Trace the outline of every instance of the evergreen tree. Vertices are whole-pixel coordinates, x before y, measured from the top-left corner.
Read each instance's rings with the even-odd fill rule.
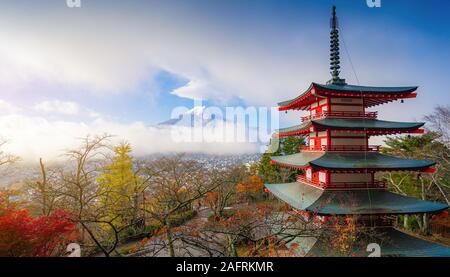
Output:
[[[265,182],[271,183],[282,182],[290,182],[295,181],[296,175],[299,174],[299,170],[290,169],[271,164],[271,156],[289,155],[294,154],[299,152],[299,147],[305,144],[305,140],[301,137],[289,136],[278,139],[279,138],[273,138],[269,147],[272,151],[264,153],[261,160],[259,164],[259,172],[261,179]]]

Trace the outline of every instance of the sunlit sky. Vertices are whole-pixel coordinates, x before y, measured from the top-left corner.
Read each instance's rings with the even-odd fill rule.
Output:
[[[279,0],[182,0],[146,1],[82,0],[82,8],[67,8],[65,0],[2,0],[0,6],[0,136],[10,141],[9,150],[29,160],[34,160],[41,156],[56,157],[61,150],[74,145],[75,139],[88,134],[108,132],[131,142],[139,155],[162,151],[183,150],[162,138],[152,126],[170,118],[172,109],[178,106],[193,107],[193,99],[204,99],[206,106],[273,106],[277,102],[295,97],[307,88],[312,81],[322,83],[329,79],[329,22],[331,5],[336,4],[341,30],[342,77],[352,84],[358,84],[355,73],[361,85],[394,86],[419,85],[418,98],[376,107],[383,119],[409,121],[420,120],[437,105],[449,103],[450,22],[448,18],[450,3],[445,1],[382,0],[382,8],[369,8],[364,0],[297,0],[293,1]],[[298,123],[299,113],[292,112],[281,117],[282,127]],[[229,145],[223,149],[233,152],[252,151],[247,146]],[[350,66],[349,56],[355,69]]]

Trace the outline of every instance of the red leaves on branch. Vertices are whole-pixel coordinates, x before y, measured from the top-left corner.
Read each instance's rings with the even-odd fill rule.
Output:
[[[71,241],[75,240],[78,236],[76,230],[76,223],[71,219],[71,215],[61,210],[55,210],[50,216],[44,216],[34,219],[30,216],[28,210],[21,210],[11,209],[0,215],[0,256],[53,256],[62,254],[66,248],[67,244]]]

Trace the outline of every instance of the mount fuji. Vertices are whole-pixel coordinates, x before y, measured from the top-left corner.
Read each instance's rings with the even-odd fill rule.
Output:
[[[206,107],[204,106],[197,106],[192,109],[182,114],[177,118],[173,118],[159,123],[158,126],[176,126],[193,127],[197,127],[201,126],[204,127],[206,126],[211,127],[215,127],[217,122],[225,123],[225,120],[213,114],[208,117],[206,111],[205,113]]]

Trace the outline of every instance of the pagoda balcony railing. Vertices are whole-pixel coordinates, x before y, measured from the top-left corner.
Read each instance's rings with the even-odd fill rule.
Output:
[[[328,117],[350,118],[363,118],[376,119],[379,113],[375,112],[344,112],[346,111],[340,112],[336,112],[322,111],[324,112],[317,113],[313,115],[305,116],[301,117],[301,121],[303,122],[311,120],[323,118]]]
[[[327,151],[334,152],[332,151],[339,152],[366,152],[364,151],[371,152],[379,152],[381,146],[379,145],[367,145],[369,146],[361,145],[332,145],[330,146],[324,145],[320,146],[300,146],[299,149],[301,151]]]
[[[303,175],[298,175],[297,177],[297,181],[315,186],[323,189],[327,188],[328,189],[366,189],[364,188],[379,189],[385,188],[387,187],[387,183],[383,181],[359,182],[336,182],[326,183],[315,180],[312,180],[308,179]]]
[[[323,188],[323,190],[326,186],[326,183],[318,181],[307,179],[306,176],[302,175],[298,175],[297,177],[297,181],[308,184],[312,185],[316,187]]]

